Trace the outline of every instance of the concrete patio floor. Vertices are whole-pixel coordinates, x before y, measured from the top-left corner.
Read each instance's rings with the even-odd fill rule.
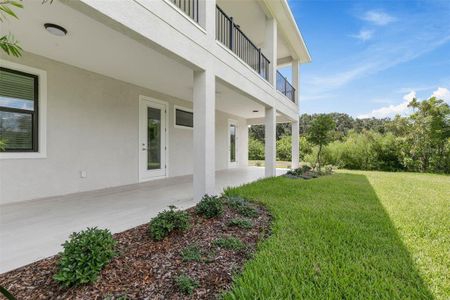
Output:
[[[55,254],[62,249],[61,245],[68,237],[70,233],[90,227],[108,228],[114,233],[122,231],[147,222],[159,212],[171,205],[184,209],[193,206],[192,176],[182,176],[143,183],[47,198],[0,206],[0,273],[5,272]],[[254,181],[264,176],[264,168],[253,167],[223,170],[216,173],[216,192],[221,193],[225,187],[235,186]],[[282,174],[287,170],[277,169],[277,176]]]

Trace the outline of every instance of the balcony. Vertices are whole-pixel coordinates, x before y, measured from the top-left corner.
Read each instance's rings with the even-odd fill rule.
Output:
[[[295,103],[295,88],[288,82],[287,78],[282,75],[279,71],[277,71],[276,86],[277,90],[281,92],[282,93],[293,102]]]
[[[256,45],[243,33],[238,25],[234,23],[233,18],[228,16],[219,6],[216,6],[216,39],[228,48],[258,73],[262,77],[267,80],[269,79],[269,74],[270,62]]]
[[[197,23],[199,23],[199,0],[169,0],[192,19]]]

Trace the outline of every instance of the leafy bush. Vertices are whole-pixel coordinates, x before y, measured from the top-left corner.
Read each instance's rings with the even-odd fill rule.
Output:
[[[234,251],[240,250],[245,248],[245,244],[242,241],[235,237],[231,236],[224,236],[217,239],[213,242],[214,245],[221,248],[229,250],[236,250]]]
[[[189,227],[189,223],[190,219],[188,213],[183,211],[176,211],[174,206],[170,206],[169,210],[165,210],[161,212],[154,218],[149,222],[149,233],[151,238],[157,241],[161,240],[167,236],[171,232],[175,230],[186,231]]]
[[[214,196],[204,195],[202,199],[196,206],[196,213],[202,215],[207,218],[212,218],[221,215],[223,212],[223,204],[220,198],[216,196]]]
[[[248,150],[248,156],[250,160],[264,160],[264,144],[260,141],[256,139],[252,138],[249,139]]]
[[[231,220],[230,220],[227,225],[231,227],[237,227],[245,229],[249,229],[253,227],[253,225],[251,221],[246,219],[239,218],[235,218]]]
[[[0,152],[4,151],[6,146],[6,142],[4,140],[0,139]]]
[[[116,242],[108,229],[87,228],[86,230],[76,233],[72,233],[69,240],[62,245],[64,249],[58,261],[58,272],[53,278],[66,287],[93,282],[96,280],[102,269],[115,255],[114,249]]]
[[[255,208],[251,207],[248,201],[238,196],[230,196],[232,197],[227,197],[227,205],[233,209],[242,216],[254,218],[258,216],[258,212]]]
[[[193,293],[194,289],[198,287],[199,286],[198,282],[193,279],[187,275],[183,274],[182,274],[175,278],[175,282],[178,288],[183,294],[190,295]]]
[[[291,157],[292,157],[291,153],[292,145],[292,137],[291,135],[287,135],[280,138],[280,139],[276,141],[276,150],[277,160],[284,161],[291,161]]]
[[[185,261],[200,261],[201,259],[201,252],[198,246],[196,245],[192,245],[185,247],[181,252],[181,256],[184,262]]]

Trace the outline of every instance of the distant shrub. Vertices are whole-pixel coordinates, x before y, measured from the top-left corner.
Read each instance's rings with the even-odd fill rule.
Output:
[[[213,242],[214,245],[221,248],[229,250],[236,250],[234,251],[240,250],[245,248],[245,244],[242,241],[235,237],[231,236],[224,236],[217,239]]]
[[[250,206],[249,202],[246,200],[238,196],[230,196],[229,198],[228,196],[226,201],[228,206],[235,210],[238,213],[243,216],[248,217],[254,218],[258,216],[258,212],[254,207]]]
[[[252,138],[249,139],[248,150],[248,158],[251,160],[264,160],[264,144],[260,141],[256,139]]]
[[[257,161],[255,164],[255,166],[259,167],[263,165],[262,164],[260,161]]]
[[[196,213],[202,215],[207,218],[212,218],[221,215],[223,212],[223,204],[220,198],[216,196],[214,196],[204,195],[202,199],[196,206]]]
[[[68,287],[76,285],[94,282],[97,278],[104,266],[114,257],[115,253],[114,249],[116,242],[108,229],[87,228],[86,230],[76,233],[71,233],[69,240],[62,245],[64,249],[60,256],[58,263],[58,271],[53,278],[64,286]]]
[[[249,229],[253,227],[253,225],[251,221],[246,219],[239,218],[235,218],[231,220],[226,224],[231,227],[236,227],[245,229]]]
[[[196,245],[190,245],[186,247],[181,251],[181,256],[184,262],[185,261],[200,261],[201,259],[201,253],[200,248]]]
[[[179,291],[186,295],[192,295],[193,291],[199,286],[198,282],[187,275],[183,274],[182,274],[175,278],[175,282]]]
[[[157,241],[161,240],[167,236],[171,232],[175,230],[184,231],[189,228],[189,224],[190,218],[187,212],[183,211],[176,211],[174,206],[170,206],[169,210],[165,210],[161,212],[154,218],[149,222],[149,233],[151,238]]]

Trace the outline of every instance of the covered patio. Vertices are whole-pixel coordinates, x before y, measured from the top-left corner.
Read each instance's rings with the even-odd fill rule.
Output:
[[[42,199],[0,206],[0,273],[17,268],[32,262],[55,254],[60,251],[61,245],[68,237],[70,233],[94,226],[110,229],[113,233],[122,231],[147,222],[159,212],[171,205],[184,209],[194,205],[192,185],[192,176],[180,176],[137,184],[123,186]],[[222,170],[216,172],[215,193],[221,193],[225,187],[237,186],[254,181],[264,176],[265,168],[255,167]],[[277,169],[277,176],[282,174],[287,170]]]

